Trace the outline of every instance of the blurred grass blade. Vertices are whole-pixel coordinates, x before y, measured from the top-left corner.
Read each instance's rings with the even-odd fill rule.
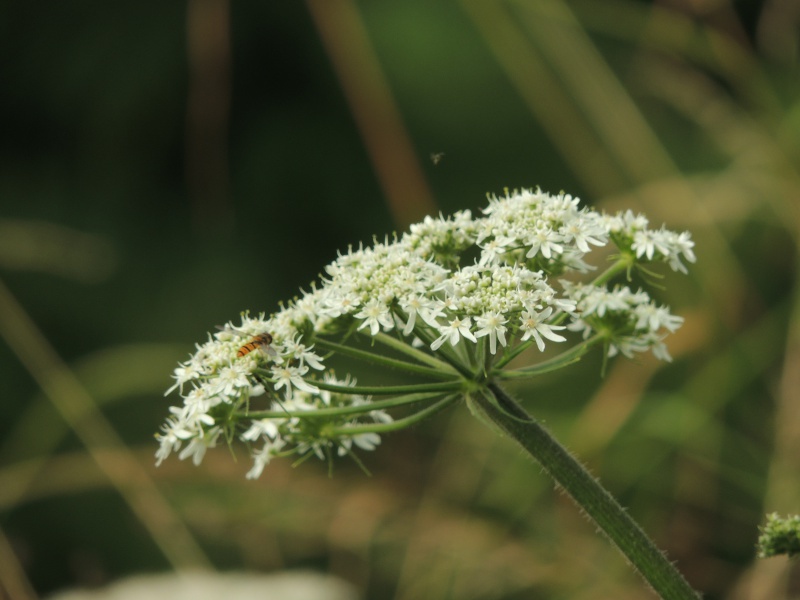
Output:
[[[371,43],[355,3],[351,0],[307,0],[306,4],[335,71],[391,211],[395,223],[400,229],[421,220],[424,216],[436,214],[438,210],[414,150],[410,137]]]
[[[166,344],[131,344],[97,352],[78,361],[69,367],[96,404],[100,406],[135,396],[151,396],[161,398],[168,380],[166,376],[174,366],[175,358],[186,347]],[[53,405],[44,394],[37,394],[26,406],[23,413],[16,420],[13,430],[0,441],[0,464],[8,464],[29,456],[47,456],[61,442],[69,429],[62,418],[53,418]]]
[[[57,354],[4,284],[0,281],[0,333],[23,364],[85,446],[109,480],[127,503],[169,561],[175,568],[209,567],[210,563],[186,526],[174,512],[141,465],[125,448],[125,444],[99,411],[89,394]],[[125,461],[108,460],[107,449],[116,449]]]
[[[13,548],[4,532],[0,529],[0,597],[16,600],[35,600],[37,596],[26,576],[25,572],[16,555]]]

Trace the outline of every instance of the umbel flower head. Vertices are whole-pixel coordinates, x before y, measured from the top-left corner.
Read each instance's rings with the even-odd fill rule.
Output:
[[[592,345],[602,344],[608,356],[651,351],[658,359],[670,360],[662,339],[681,325],[682,320],[654,302],[644,290],[608,282],[644,263],[664,262],[680,273],[695,259],[689,234],[649,228],[647,218],[630,212],[608,215],[580,206],[579,200],[567,194],[550,195],[539,190],[522,190],[491,198],[481,218],[463,210],[448,218],[427,218],[402,236],[350,249],[326,267],[322,281],[269,317],[244,315],[216,332],[174,371],[175,384],[167,393],[178,390],[183,404],[170,408],[170,414],[159,435],[158,463],[174,452],[199,464],[207,450],[220,440],[241,440],[249,446],[254,463],[247,477],[256,478],[275,456],[328,458],[376,448],[382,433],[407,426],[498,379],[531,377],[575,361]],[[359,386],[352,376],[339,377],[325,364],[339,354],[408,372],[427,383],[389,386]],[[534,356],[553,345],[564,351],[526,368],[511,370],[506,366],[526,349],[535,347]],[[614,262],[593,279],[586,275],[598,268],[589,259],[592,253],[612,244]],[[387,411],[398,406],[414,407],[417,411],[395,421]]]

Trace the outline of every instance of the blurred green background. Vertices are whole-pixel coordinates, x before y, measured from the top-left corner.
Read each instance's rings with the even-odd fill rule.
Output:
[[[408,432],[386,437],[378,451],[362,457],[373,475],[342,459],[330,479],[323,464],[272,463],[257,483],[244,480],[250,460],[221,446],[198,468],[173,458],[155,470],[153,434],[167,414],[171,370],[216,326],[246,310],[271,312],[315,278],[338,250],[401,230],[427,214],[478,208],[506,186],[566,190],[599,209],[644,211],[654,225],[693,232],[698,260],[687,278],[668,273],[657,297],[686,318],[686,326],[668,341],[674,363],[617,360],[602,378],[599,355],[515,392],[606,484],[708,599],[798,598],[797,575],[782,557],[755,563],[754,544],[765,511],[798,512],[800,443],[797,263],[800,130],[799,7],[794,0],[747,1],[382,1],[230,2],[224,0],[118,3],[79,0],[65,3],[8,2],[0,5],[0,349],[0,581],[11,598],[35,597],[68,586],[97,586],[131,574],[194,567],[265,572],[308,567],[350,580],[366,599],[646,598],[649,594],[616,552],[534,466],[459,408]]]

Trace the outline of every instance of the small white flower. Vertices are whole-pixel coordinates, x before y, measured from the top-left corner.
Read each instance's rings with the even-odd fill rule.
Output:
[[[536,229],[532,236],[529,237],[527,241],[530,248],[526,255],[527,258],[534,258],[538,253],[548,259],[552,258],[555,254],[561,254],[564,249],[560,243],[563,237],[548,227],[543,226]]]
[[[646,351],[649,346],[642,338],[633,336],[626,336],[624,337],[618,337],[614,339],[613,343],[609,344],[608,352],[608,356],[612,357],[620,353],[629,358],[633,358],[636,352],[640,353]]]
[[[266,418],[252,421],[250,428],[240,436],[242,440],[254,442],[260,438],[276,439],[278,436],[278,426],[275,419],[270,419]]]
[[[521,315],[521,323],[520,328],[523,333],[521,341],[525,341],[532,337],[534,338],[540,351],[543,351],[545,347],[543,337],[556,342],[566,341],[566,338],[556,333],[555,330],[565,329],[565,326],[549,325],[544,322],[552,315],[553,307],[550,307],[539,313],[535,311],[523,311]]]
[[[166,391],[164,395],[168,395],[177,388],[182,395],[183,391],[183,385],[195,379],[203,373],[196,361],[191,359],[188,363],[181,365],[173,371],[173,376],[176,381],[176,383]]]
[[[373,337],[378,334],[382,326],[385,331],[390,330],[395,326],[388,306],[382,302],[376,299],[370,299],[359,313],[354,316],[365,321],[357,329],[362,329],[368,326],[370,329],[370,333]]]
[[[652,353],[654,357],[665,362],[672,362],[672,358],[668,351],[667,346],[660,340],[653,341],[650,348]]]
[[[265,467],[278,452],[282,449],[285,444],[284,439],[278,438],[271,441],[267,441],[261,449],[253,453],[253,466],[246,475],[246,479],[256,479],[260,477]]]
[[[682,255],[688,262],[692,263],[696,262],[696,258],[692,249],[695,245],[688,232],[683,232],[675,236],[673,233],[671,251],[668,258],[669,265],[674,270],[685,274],[689,272],[680,260]]]
[[[214,424],[213,418],[207,414],[209,410],[221,402],[219,397],[209,393],[209,391],[206,387],[202,386],[192,390],[184,399],[184,406],[177,412],[184,423],[192,423],[191,427],[197,427],[210,426]]]
[[[688,261],[692,263],[696,262],[696,258],[692,249],[696,245],[691,239],[689,232],[685,231],[677,235],[673,242],[678,254],[682,254]]]
[[[481,246],[482,252],[479,264],[484,265],[494,265],[500,263],[500,257],[507,252],[506,246],[512,241],[506,237],[495,237],[495,238]]]
[[[192,434],[176,417],[169,417],[161,428],[161,432],[156,436],[159,441],[159,448],[156,453],[156,465],[158,465],[173,452],[178,451],[183,441],[190,438]]]
[[[436,325],[436,316],[433,312],[434,302],[421,294],[415,294],[401,300],[400,305],[401,309],[408,315],[408,319],[402,333],[407,336],[412,333],[416,323],[416,316],[419,315],[426,322],[430,325]]]
[[[284,394],[287,400],[292,400],[294,388],[310,393],[315,394],[319,392],[318,388],[306,382],[302,377],[309,371],[307,366],[298,367],[290,366],[283,366],[272,370],[272,375],[276,380],[274,387],[276,391],[285,388]]]
[[[502,346],[506,347],[506,342],[505,333],[507,329],[504,325],[509,321],[497,312],[488,312],[481,316],[476,318],[476,326],[480,328],[474,335],[477,337],[489,336],[490,348],[491,355],[496,353],[498,338]]]
[[[250,386],[250,382],[248,378],[248,369],[241,362],[237,362],[221,369],[217,377],[213,382],[212,394],[221,394],[229,397],[238,395],[241,388],[246,388]]]
[[[644,256],[649,260],[652,260],[658,247],[659,241],[655,234],[658,232],[644,230],[642,231],[638,231],[634,234],[634,238],[631,247],[635,252],[638,259]]]
[[[635,329],[641,330],[648,329],[654,332],[663,327],[671,332],[675,332],[683,323],[683,318],[678,316],[671,315],[669,311],[666,307],[659,307],[651,303],[637,305],[633,310],[633,315],[637,319],[634,325]]]
[[[688,232],[677,233],[667,230],[663,228],[656,231],[643,229],[634,232],[631,248],[635,251],[637,258],[645,257],[649,260],[653,260],[657,253],[667,261],[672,269],[684,273],[688,272],[681,260],[682,256],[689,262],[694,263],[696,259],[693,250],[694,244]]]
[[[197,435],[191,439],[187,445],[183,448],[179,454],[179,458],[183,460],[189,457],[192,457],[193,464],[197,466],[201,463],[207,449],[215,447],[217,439],[222,430],[218,428],[214,429],[202,435]]]
[[[599,224],[586,218],[575,219],[571,220],[558,231],[562,236],[564,243],[574,243],[578,250],[584,253],[589,253],[591,250],[590,244],[597,246],[605,246],[608,240],[608,234]]]
[[[308,347],[301,343],[299,335],[293,337],[290,341],[284,343],[284,352],[291,357],[298,360],[301,365],[308,364],[311,368],[324,371],[325,367],[320,356],[312,352],[313,346]]]
[[[596,314],[601,318],[608,312],[621,312],[627,310],[629,307],[628,301],[632,292],[627,288],[623,288],[611,291],[604,288],[589,288],[588,292],[578,305],[584,315]]]
[[[383,410],[374,410],[369,413],[369,415],[375,422],[380,423],[390,423],[394,421],[390,414]]]
[[[357,295],[350,290],[337,290],[330,290],[325,300],[324,311],[330,317],[335,318],[345,314],[349,314],[355,310],[361,303]]]
[[[454,346],[458,343],[461,337],[465,337],[473,342],[478,342],[470,330],[471,324],[471,319],[467,317],[463,319],[456,318],[450,321],[449,325],[439,326],[440,337],[431,344],[431,349],[435,351],[444,344],[444,342],[449,340],[450,344]]]
[[[340,457],[348,454],[353,444],[366,451],[373,451],[380,443],[381,439],[379,435],[375,433],[369,432],[367,433],[363,433],[344,438],[338,440],[339,446],[337,452]]]

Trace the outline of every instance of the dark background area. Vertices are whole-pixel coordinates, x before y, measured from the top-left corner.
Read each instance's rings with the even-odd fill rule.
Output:
[[[667,273],[657,297],[687,319],[684,329],[668,341],[674,363],[616,360],[603,378],[598,355],[515,392],[602,480],[708,598],[791,598],[791,568],[782,558],[756,563],[753,548],[765,511],[794,512],[798,507],[797,322],[796,268],[800,142],[798,9],[792,0],[765,2],[473,2],[308,1],[279,3],[190,0],[185,3],[11,2],[0,5],[0,365],[4,391],[0,409],[0,580],[7,589],[26,588],[42,595],[64,587],[101,585],[128,575],[196,566],[265,572],[308,567],[346,578],[368,598],[641,598],[647,592],[623,561],[540,472],[461,409],[385,440],[365,459],[371,478],[343,459],[330,479],[324,464],[271,464],[257,483],[244,480],[249,459],[220,446],[197,468],[173,458],[155,470],[153,434],[167,414],[171,370],[212,330],[245,310],[270,313],[317,277],[339,250],[402,230],[423,216],[485,206],[485,195],[517,187],[565,190],[600,210],[645,212],[654,226],[693,232],[698,260],[688,277]],[[194,546],[165,555],[158,531],[186,531]]]

